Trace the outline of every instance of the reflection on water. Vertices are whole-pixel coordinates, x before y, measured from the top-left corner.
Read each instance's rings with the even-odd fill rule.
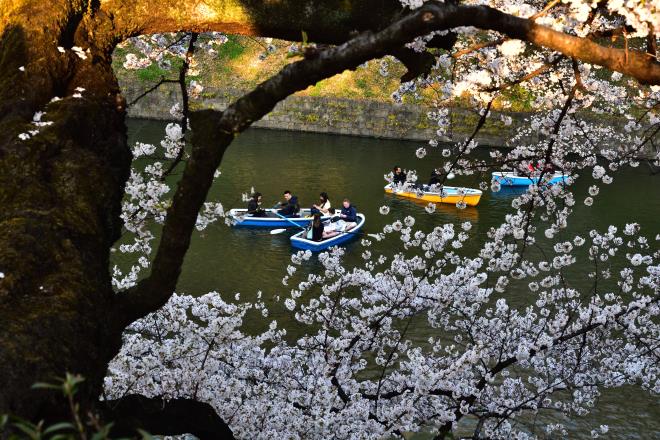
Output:
[[[284,190],[290,190],[299,197],[302,206],[308,207],[317,202],[320,191],[327,191],[334,207],[339,207],[343,198],[348,197],[366,217],[365,233],[379,232],[386,223],[412,215],[417,219],[416,227],[426,230],[445,223],[472,222],[471,238],[464,247],[464,252],[474,254],[484,242],[489,229],[500,224],[511,208],[511,200],[525,189],[503,187],[499,194],[485,191],[479,206],[460,210],[445,204],[437,204],[435,214],[425,212],[426,203],[387,195],[383,192],[384,176],[396,165],[417,170],[422,182],[442,160],[440,152],[432,149],[424,160],[416,159],[414,152],[420,143],[264,130],[251,130],[239,136],[227,151],[220,167],[222,174],[209,193],[209,200],[220,200],[226,208],[243,207],[240,194],[253,188],[263,194],[265,206],[272,206],[280,199]],[[281,282],[292,253],[288,233],[272,235],[266,230],[233,229],[219,223],[194,236],[178,286],[178,292],[196,295],[215,290],[228,297],[239,291],[245,299],[261,290],[268,299],[289,292]],[[582,202],[593,182],[590,176],[578,180],[574,185],[576,204],[570,226],[571,232],[586,237],[592,228],[604,229],[609,223],[622,226],[633,218],[642,225],[642,231],[653,238],[660,230],[660,178],[649,176],[644,169],[622,171],[611,186],[603,185],[593,207],[586,207]],[[598,407],[592,414],[575,422],[576,432],[571,433],[571,438],[589,438],[589,431],[601,424],[611,424],[610,438],[660,438],[660,411],[656,400],[637,389],[623,388],[605,392]],[[165,126],[161,122],[129,121],[129,134],[131,141],[158,143]],[[294,335],[302,331],[278,303],[271,302],[272,315]],[[578,257],[578,263],[570,270],[577,287],[590,286],[586,274],[589,263],[585,256]],[[511,289],[507,298],[514,305],[524,306],[533,300],[522,283],[519,289]],[[357,240],[347,245],[349,263],[360,264],[362,245]],[[400,248],[400,242],[388,240],[377,244],[376,251],[390,253]],[[457,177],[451,185],[478,188],[477,177]],[[301,270],[312,272],[321,268],[314,256]],[[387,204],[391,209],[387,216],[379,215],[378,208]],[[255,329],[264,323],[255,320],[247,324]],[[419,336],[422,341],[426,330],[419,326]]]
[[[502,186],[501,185],[501,189],[495,193],[491,193],[491,197],[498,199],[512,199],[516,197],[525,193],[527,189],[526,187]]]
[[[478,206],[474,207],[468,206],[463,209],[457,209],[455,205],[443,203],[437,203],[433,214],[441,219],[445,219],[447,220],[442,220],[438,223],[452,222],[458,219],[462,221],[478,222],[479,218],[479,211]],[[429,202],[423,200],[408,198],[401,198],[397,196],[388,194],[386,195],[387,199],[384,204],[390,206],[391,210],[407,210],[406,203],[412,203],[420,207],[425,210],[429,203]]]

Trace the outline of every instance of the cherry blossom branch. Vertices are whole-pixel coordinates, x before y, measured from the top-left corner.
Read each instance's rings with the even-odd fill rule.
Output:
[[[180,124],[181,126],[182,139],[184,139],[188,128],[189,108],[189,99],[188,90],[186,82],[186,78],[195,49],[195,44],[198,37],[198,33],[191,33],[188,48],[184,58],[184,61],[180,69],[178,82],[182,96],[182,115]],[[175,159],[164,173],[161,179],[164,181],[167,176],[176,168],[183,158],[185,151],[185,143],[179,150]]]
[[[550,68],[555,67],[561,61],[566,57],[560,56],[553,60],[546,63],[541,66],[533,71],[519,78],[501,85],[488,88],[484,89],[485,92],[489,92],[502,91],[519,84],[527,81],[550,70]]]
[[[529,359],[543,351],[582,336],[594,330],[616,322],[621,318],[632,312],[640,310],[644,307],[660,302],[660,295],[647,301],[647,304],[634,304],[615,314],[612,318],[599,322],[592,322],[568,334],[554,338],[551,343],[542,345],[535,349],[529,350]],[[515,364],[519,361],[518,357],[514,356],[498,362],[494,367],[489,370],[488,375],[493,377]],[[452,423],[446,423],[441,427],[439,432],[435,439],[439,440],[444,438],[451,430]],[[476,393],[470,395],[461,397],[461,400],[465,402],[469,405],[473,404],[477,397]],[[488,382],[486,378],[482,377],[475,386],[475,390],[482,391]],[[462,419],[463,414],[457,409],[455,413],[456,420]]]

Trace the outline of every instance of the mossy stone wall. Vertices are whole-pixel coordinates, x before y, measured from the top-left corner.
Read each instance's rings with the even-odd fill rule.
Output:
[[[431,109],[416,105],[404,104],[400,105],[375,101],[293,95],[277,105],[273,111],[261,120],[254,123],[256,127],[274,129],[395,139],[424,141],[436,137],[437,124],[426,116]],[[168,110],[181,99],[177,84],[165,84],[156,91],[146,96],[129,108],[129,116],[139,118],[174,120]],[[527,125],[526,120],[531,115],[527,113],[506,112],[513,122],[507,126],[501,120],[498,112],[493,112],[475,138],[481,145],[502,146],[512,137],[519,127]],[[206,88],[197,99],[191,101],[191,108],[211,108],[223,110],[242,93],[235,90],[214,90]],[[450,131],[454,141],[466,139],[471,135],[479,119],[479,114],[470,110],[458,108],[452,110],[452,124]],[[622,131],[627,119],[609,116],[605,121],[602,115],[585,115]],[[140,84],[123,84],[128,103],[141,93],[144,86]],[[538,141],[538,134],[533,134],[524,141]]]

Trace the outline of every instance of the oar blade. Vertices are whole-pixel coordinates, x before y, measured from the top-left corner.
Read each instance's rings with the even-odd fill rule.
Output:
[[[271,236],[272,235],[276,235],[286,231],[288,229],[284,228],[281,228],[283,229],[274,229],[270,231]]]

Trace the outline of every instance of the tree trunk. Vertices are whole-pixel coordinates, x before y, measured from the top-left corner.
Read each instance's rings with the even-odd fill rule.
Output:
[[[8,412],[35,420],[61,417],[57,393],[29,389],[36,381],[52,381],[68,372],[84,374],[86,380],[79,397],[84,405],[97,399],[108,362],[119,348],[121,331],[107,315],[114,301],[109,272],[109,249],[120,233],[120,203],[132,158],[126,144],[125,114],[106,48],[91,44],[82,37],[85,6],[82,2],[63,1],[3,3],[0,45],[0,180],[0,269],[4,276],[0,281],[0,412]],[[44,111],[41,121],[54,121],[51,125],[39,127],[32,123],[34,113]],[[84,60],[71,51],[74,44],[91,49]],[[55,95],[64,99],[49,104]],[[67,49],[62,54],[57,46]]]

